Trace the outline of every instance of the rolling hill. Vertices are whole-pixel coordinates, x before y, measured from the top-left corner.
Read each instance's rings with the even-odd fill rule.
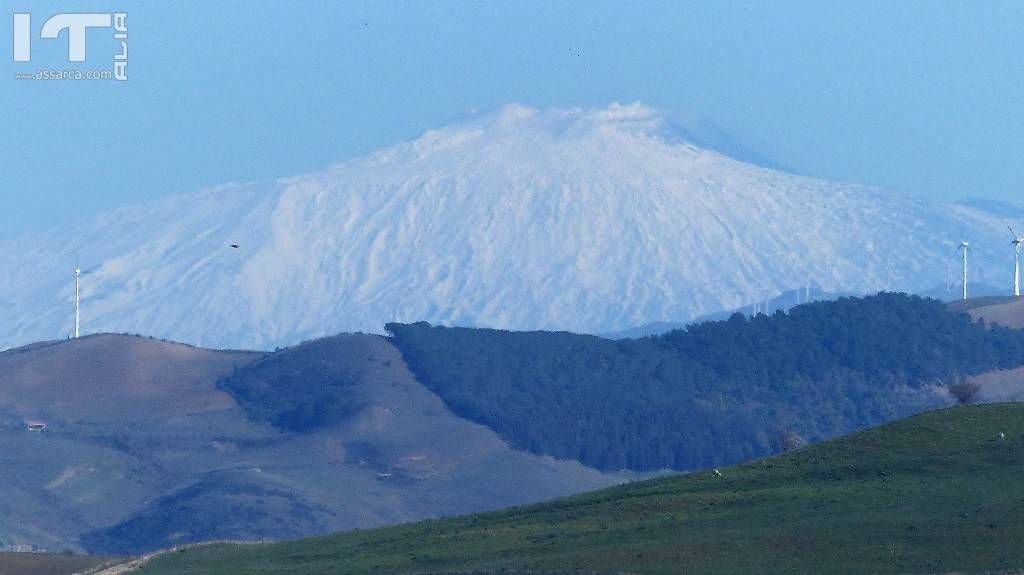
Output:
[[[1024,328],[1024,299],[1018,297],[1006,296],[1004,297],[980,298],[973,298],[964,302],[958,302],[959,306],[951,308],[956,310],[961,305],[975,319],[983,319],[988,323],[993,323],[1016,329]]]
[[[694,470],[746,461],[963,400],[1006,400],[1023,391],[1024,331],[976,323],[936,301],[896,294],[804,304],[788,312],[703,323],[652,338],[614,341],[566,332],[522,332],[391,324],[392,338],[361,334],[324,338],[274,352],[215,351],[136,336],[103,335],[33,345],[0,354],[0,492],[0,549],[79,550],[121,556],[208,540],[281,540],[507,507],[604,487],[665,470]]]
[[[344,529],[363,528],[541,500],[617,483],[624,480],[580,465],[512,450],[492,431],[454,416],[439,398],[414,380],[396,349],[380,336],[350,335],[312,342],[273,354],[207,350],[139,337],[101,334],[76,340],[40,344],[0,354],[0,541],[0,548],[30,545],[49,550],[75,549],[108,554],[130,554],[181,543],[225,538],[255,540],[292,538]],[[328,366],[326,384],[336,377],[346,382],[345,392],[358,406],[315,430],[288,431],[252,417],[217,381],[256,381],[282,364],[307,371],[311,385],[318,366]],[[27,431],[26,421],[45,422],[45,432]]]
[[[270,349],[345,331],[380,332],[386,322],[416,322],[522,330],[562,329],[584,333],[609,333],[658,321],[686,322],[724,310],[738,309],[812,283],[832,293],[866,293],[881,290],[918,291],[942,284],[956,263],[953,248],[966,233],[976,248],[972,258],[973,282],[1006,285],[1006,206],[927,203],[892,191],[792,175],[743,162],[689,143],[662,112],[638,104],[592,109],[537,109],[512,105],[426,132],[421,136],[313,173],[264,182],[234,183],[113,211],[93,221],[0,244],[0,350],[71,333],[74,295],[72,271],[79,257],[83,265],[84,331],[142,333],[208,347]]]
[[[966,314],[949,311],[942,302],[901,294],[884,293],[864,298],[844,298],[801,305],[786,313],[749,317],[736,314],[725,321],[707,322],[648,338],[616,341],[563,332],[513,332],[481,329],[436,327],[423,323],[386,326],[418,380],[440,396],[458,414],[496,430],[515,447],[537,453],[578,460],[602,470],[690,470],[730,464],[777,452],[786,441],[818,441],[953,403],[955,391],[963,401],[986,388],[983,374],[1011,372],[1024,364],[1024,331],[977,324]]]
[[[1024,404],[1001,404],[963,407],[933,412],[779,456],[722,469],[721,476],[706,472],[645,481],[545,503],[495,512],[275,544],[250,546],[220,544],[160,555],[134,572],[147,575],[326,574],[531,573],[739,574],[748,573],[1009,573],[1024,569],[1024,488]]]
[[[972,298],[965,302],[961,301],[951,302],[948,306],[951,310],[968,312],[974,320],[983,320],[987,323],[1005,326],[1017,329],[1024,328],[1024,299],[1011,296]],[[1019,368],[994,370],[970,379],[978,388],[977,400],[990,402],[1003,401],[1024,401],[1024,366]]]

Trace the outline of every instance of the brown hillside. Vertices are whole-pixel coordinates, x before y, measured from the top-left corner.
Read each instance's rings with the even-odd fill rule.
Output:
[[[1014,298],[997,298],[995,303],[984,305],[967,310],[974,320],[983,319],[988,323],[997,323],[1004,326],[1019,329],[1024,328],[1024,298]]]
[[[142,418],[227,409],[234,403],[231,397],[215,389],[217,379],[263,355],[255,352],[215,351],[136,336],[101,334],[76,339],[15,349],[0,354],[0,410],[11,411],[27,419],[88,419],[96,422],[114,420],[121,422]]]
[[[979,386],[975,400],[985,402],[995,402],[1024,401],[1024,367],[1008,370],[996,370],[970,378]]]
[[[515,451],[490,430],[455,416],[438,397],[414,379],[398,351],[382,336],[340,335],[269,354],[211,351],[144,338],[106,335],[16,349],[0,354],[0,508],[0,549],[31,544],[49,550],[73,549],[122,554],[210,539],[283,539],[510,506],[602,487],[624,480],[572,463]],[[277,357],[299,373],[297,385],[317,385],[313,376],[327,361],[330,373],[348,373],[348,392],[357,408],[343,420],[311,432],[287,432],[250,419],[234,398],[217,388],[217,379],[236,371],[258,378]],[[41,419],[49,427],[40,433],[25,429],[24,420]]]
[[[0,575],[70,575],[101,567],[114,561],[108,558],[82,555],[29,553],[10,553],[0,552]]]

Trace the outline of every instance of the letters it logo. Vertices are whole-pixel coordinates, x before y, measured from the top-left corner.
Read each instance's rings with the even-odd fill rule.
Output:
[[[87,58],[86,42],[88,28],[113,28],[114,32],[113,37],[119,42],[120,51],[113,56],[113,77],[118,80],[127,80],[128,40],[127,13],[65,13],[55,15],[46,20],[40,31],[39,37],[43,39],[57,39],[63,30],[67,30],[68,48],[68,62],[84,62]],[[32,37],[31,22],[31,13],[14,13],[14,62],[31,62]]]

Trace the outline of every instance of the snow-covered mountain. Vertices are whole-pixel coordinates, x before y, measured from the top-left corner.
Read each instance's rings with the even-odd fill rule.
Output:
[[[751,303],[811,282],[829,291],[921,290],[955,278],[956,246],[963,232],[972,241],[974,273],[983,282],[1008,285],[1013,256],[1004,216],[985,206],[931,204],[884,190],[790,175],[738,161],[679,139],[661,113],[639,105],[613,105],[605,109],[538,110],[512,105],[316,173],[266,183],[232,184],[117,211],[77,228],[0,244],[0,348],[64,336],[72,330],[73,270],[77,258],[90,273],[83,277],[83,330],[140,333],[209,346],[269,348],[340,331],[380,332],[385,321],[415,321],[521,329],[561,329],[599,334],[662,320],[678,321]]]

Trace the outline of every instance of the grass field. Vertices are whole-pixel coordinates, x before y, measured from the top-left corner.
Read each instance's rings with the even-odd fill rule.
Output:
[[[81,555],[29,553],[0,553],[0,575],[68,575],[98,566],[111,561],[107,558]]]
[[[164,555],[144,567],[142,573],[159,574],[511,573],[950,573],[976,573],[1024,568],[1024,404],[999,404],[955,408],[926,414],[781,456],[724,469],[720,478],[707,471],[636,483],[517,509],[283,543],[252,546],[218,545]]]

